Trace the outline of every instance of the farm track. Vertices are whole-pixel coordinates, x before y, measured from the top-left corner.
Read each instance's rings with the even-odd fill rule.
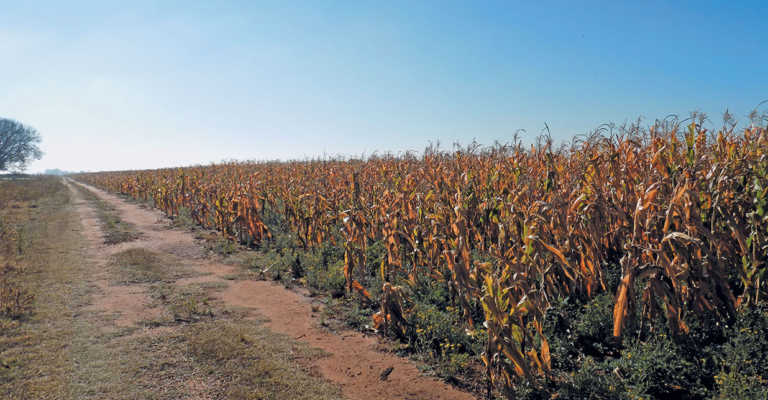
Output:
[[[64,180],[64,184],[69,188],[74,209],[80,220],[82,227],[80,233],[84,241],[84,254],[87,259],[85,264],[90,266],[90,273],[86,279],[89,286],[96,288],[91,294],[89,304],[83,308],[83,312],[103,316],[91,325],[99,335],[115,334],[119,341],[125,342],[142,337],[164,336],[177,328],[167,326],[152,328],[143,323],[156,318],[162,313],[162,308],[152,304],[147,284],[137,284],[115,285],[110,282],[115,278],[107,267],[111,256],[128,248],[139,247],[147,243],[137,241],[124,243],[117,245],[106,245],[97,212],[69,180]],[[167,381],[157,382],[158,386],[165,385],[172,388],[173,393],[184,393],[186,399],[207,400],[211,398],[206,394],[215,383],[211,382],[203,376],[193,376],[174,370],[174,377]],[[104,354],[89,354],[83,357],[92,364],[102,363]],[[121,388],[114,392],[107,391],[96,395],[106,394],[113,395],[129,395]],[[125,343],[117,344],[109,344],[119,352],[128,350]],[[132,388],[131,397],[141,396],[141,388]],[[123,336],[126,330],[131,333],[127,336]],[[152,396],[159,395],[152,392]]]
[[[77,209],[83,222],[86,238],[91,243],[92,257],[99,262],[104,262],[116,253],[133,248],[143,248],[174,259],[182,270],[190,272],[194,276],[177,279],[174,285],[205,284],[212,288],[210,295],[225,308],[241,311],[250,319],[267,318],[266,327],[274,332],[287,335],[310,346],[327,352],[328,356],[312,361],[312,370],[340,386],[344,397],[351,399],[472,399],[472,396],[434,378],[422,376],[416,366],[408,360],[377,350],[378,339],[352,331],[331,333],[318,326],[320,313],[313,312],[312,299],[274,283],[265,281],[227,279],[237,273],[239,267],[224,264],[210,258],[191,233],[169,227],[168,219],[159,211],[145,209],[91,186],[66,181],[77,199],[78,195],[72,186],[81,185],[114,208],[123,220],[134,225],[140,236],[137,240],[110,246],[104,245],[99,230],[99,223],[88,206],[81,202]],[[139,285],[111,287],[104,281],[99,281],[104,294],[93,306],[120,313],[117,325],[138,323],[142,319],[151,318],[156,311],[150,307],[144,288]],[[391,368],[391,372],[384,380],[381,373]],[[145,327],[146,335],[153,328]]]

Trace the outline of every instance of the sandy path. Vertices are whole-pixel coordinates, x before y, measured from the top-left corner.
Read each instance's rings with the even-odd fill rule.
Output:
[[[163,311],[163,306],[153,306],[148,291],[147,284],[131,284],[115,285],[110,283],[111,276],[106,267],[112,255],[130,248],[157,248],[157,238],[161,233],[141,228],[142,235],[139,239],[115,245],[104,244],[104,235],[97,213],[74,187],[74,183],[65,178],[64,183],[70,190],[74,208],[80,217],[82,226],[82,234],[86,240],[86,255],[91,263],[97,266],[96,272],[89,277],[89,282],[99,289],[92,295],[92,303],[85,310],[116,316],[112,322],[103,324],[99,329],[103,331],[114,331],[121,328],[141,327],[126,338],[134,338],[141,336],[168,333],[176,327],[158,327],[142,326],[141,321],[159,318]],[[188,376],[179,378],[187,381],[181,384],[187,387],[186,399],[195,400],[210,400],[209,389],[217,384],[206,377]],[[148,228],[150,223],[149,219],[140,220]],[[202,250],[198,249],[195,255],[202,258]],[[163,248],[166,253],[173,253],[173,249]],[[176,239],[183,239],[181,235]]]
[[[205,258],[205,252],[189,232],[169,229],[168,221],[159,210],[148,210],[124,201],[118,197],[90,186],[84,185],[99,197],[117,209],[122,219],[135,225],[143,236],[137,241],[109,247],[108,253],[113,254],[126,248],[140,246],[156,252],[171,254],[179,258],[186,268],[209,275],[193,278],[195,282],[207,281],[228,283],[228,287],[213,295],[227,306],[250,310],[252,317],[263,316],[269,319],[267,325],[272,331],[285,334],[331,354],[315,362],[315,367],[325,378],[339,384],[346,398],[363,400],[376,399],[474,399],[470,395],[434,378],[422,376],[414,364],[406,359],[376,350],[377,339],[352,331],[333,334],[318,327],[317,320],[313,315],[310,299],[271,282],[249,280],[232,282],[223,278],[236,272],[236,267],[219,263]],[[392,370],[386,381],[380,378],[382,372],[391,366]],[[90,233],[86,235],[92,242],[101,240],[100,236]],[[125,309],[125,316],[133,316],[137,313]],[[141,304],[141,293],[133,298]],[[189,283],[182,279],[177,284]],[[81,215],[88,218],[87,213]]]

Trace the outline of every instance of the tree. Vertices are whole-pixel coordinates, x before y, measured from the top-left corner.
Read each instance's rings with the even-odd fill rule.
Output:
[[[11,119],[0,118],[0,171],[14,169],[23,170],[29,161],[40,159],[43,154],[38,145],[42,141],[39,133],[33,128]]]

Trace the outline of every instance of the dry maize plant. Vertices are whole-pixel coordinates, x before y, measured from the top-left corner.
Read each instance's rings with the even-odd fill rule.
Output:
[[[409,288],[424,278],[446,283],[468,330],[486,330],[488,339],[483,357],[491,383],[502,391],[513,386],[517,379],[548,376],[552,360],[542,325],[547,310],[556,299],[568,296],[591,297],[606,290],[606,265],[622,269],[613,309],[613,336],[652,329],[643,322],[660,317],[678,334],[687,333],[686,315],[701,312],[727,318],[765,297],[768,172],[768,131],[754,126],[739,132],[727,127],[713,133],[696,123],[684,126],[675,121],[661,121],[647,130],[635,125],[607,128],[557,148],[546,136],[528,148],[519,142],[485,148],[474,145],[449,151],[428,148],[420,158],[412,155],[374,157],[364,161],[323,160],[302,162],[236,163],[176,169],[82,174],[78,179],[108,190],[151,202],[172,217],[185,208],[196,222],[244,244],[271,240],[271,227],[265,223],[267,212],[279,214],[305,249],[329,243],[343,249],[347,293],[371,297],[363,277],[377,273],[383,283],[379,300],[382,309],[373,316],[375,326],[404,337],[409,325]],[[384,241],[386,255],[375,271],[367,271],[366,248],[375,241]],[[472,319],[474,308],[481,308],[485,320]]]

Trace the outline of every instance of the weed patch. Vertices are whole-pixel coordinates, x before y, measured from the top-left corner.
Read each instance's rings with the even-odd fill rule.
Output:
[[[155,301],[157,305],[165,307],[166,315],[160,321],[149,321],[151,325],[172,325],[180,323],[189,323],[214,318],[216,315],[212,300],[208,295],[205,287],[198,285],[194,285],[182,287],[178,287],[173,284],[167,283],[160,283],[150,286],[150,294]]]
[[[247,321],[207,323],[198,324],[190,328],[187,337],[189,351],[196,361],[200,362],[208,373],[228,380],[229,384],[220,389],[223,398],[248,400],[265,399],[337,399],[341,397],[338,388],[317,377],[313,377],[308,368],[302,367],[300,361],[305,362],[320,357],[322,354],[260,327],[258,323]]]
[[[193,274],[181,268],[177,262],[171,257],[167,256],[162,256],[155,252],[142,248],[132,248],[117,253],[112,256],[109,262],[108,266],[113,273],[113,283],[120,284],[130,284],[164,282],[170,282],[180,278],[188,277]]]
[[[110,261],[110,265],[116,274],[118,283],[123,284],[146,283],[159,281],[167,279],[169,275],[167,267],[156,253],[150,251],[142,248],[135,248],[122,251],[114,255]]]

